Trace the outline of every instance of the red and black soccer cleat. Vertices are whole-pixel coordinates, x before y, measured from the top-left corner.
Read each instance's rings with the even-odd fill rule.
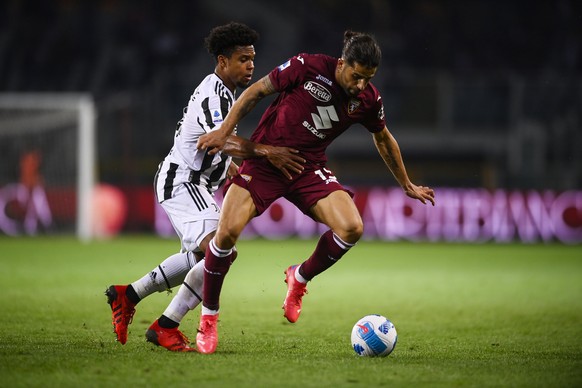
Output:
[[[107,303],[111,306],[112,314],[112,323],[118,340],[121,344],[125,344],[127,340],[128,326],[132,321],[135,310],[135,304],[130,301],[126,296],[126,292],[127,286],[112,285],[104,292],[107,297]]]
[[[161,346],[171,351],[178,352],[191,352],[196,351],[196,348],[190,346],[190,341],[177,327],[169,329],[160,327],[157,319],[148,329],[145,334],[147,341],[159,346]]]

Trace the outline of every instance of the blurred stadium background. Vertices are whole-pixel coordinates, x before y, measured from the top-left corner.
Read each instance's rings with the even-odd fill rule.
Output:
[[[348,28],[374,33],[383,49],[383,62],[373,82],[382,92],[389,127],[399,141],[409,173],[415,182],[436,188],[438,205],[433,209],[419,207],[403,198],[378,156],[369,135],[360,128],[353,128],[330,147],[330,166],[343,183],[355,189],[356,201],[365,218],[368,238],[464,241],[560,241],[579,244],[582,240],[582,3],[575,0],[537,1],[509,1],[367,0],[358,2],[339,0],[158,1],[72,0],[51,1],[5,0],[0,5],[0,94],[50,93],[49,99],[74,96],[91,101],[95,116],[93,179],[101,188],[92,203],[98,210],[95,216],[113,215],[106,228],[112,232],[152,232],[173,237],[172,230],[155,204],[151,187],[156,167],[171,147],[173,130],[194,87],[215,65],[203,47],[203,39],[213,26],[233,20],[244,22],[260,32],[256,62],[255,80],[298,52],[318,52],[339,56],[343,31]],[[77,220],[76,178],[49,179],[52,170],[78,170],[78,158],[67,153],[78,148],[74,140],[29,139],[9,140],[19,127],[14,125],[16,112],[0,110],[0,234],[16,235],[68,231]],[[247,234],[281,238],[294,235],[308,237],[318,233],[317,228],[282,202],[250,227]],[[239,134],[249,136],[263,109],[259,106],[239,127]],[[33,195],[34,185],[44,186],[46,197]]]

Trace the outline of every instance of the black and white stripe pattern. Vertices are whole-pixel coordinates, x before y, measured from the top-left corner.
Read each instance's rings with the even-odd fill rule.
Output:
[[[184,184],[193,202],[198,210],[199,211],[201,211],[208,208],[209,206],[208,204],[199,190],[199,187],[189,182],[188,182]]]
[[[219,77],[214,74],[210,74],[201,82],[192,95],[176,130],[172,149],[160,166],[155,181],[157,198],[161,202],[170,198],[175,192],[175,188],[185,183],[191,183],[189,190],[196,184],[206,188],[211,193],[217,190],[225,180],[231,158],[221,153],[209,156],[206,150],[198,150],[196,146],[200,136],[218,128],[222,123],[235,100],[234,94],[227,88]],[[195,198],[194,193],[190,192],[191,196]],[[201,208],[204,204],[197,203]]]

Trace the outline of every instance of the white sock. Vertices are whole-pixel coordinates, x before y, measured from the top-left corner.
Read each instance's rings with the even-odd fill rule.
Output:
[[[300,265],[295,268],[294,275],[296,280],[301,283],[305,284],[308,282],[299,272]]]
[[[188,311],[192,310],[201,303],[203,294],[204,259],[195,265],[188,273],[185,278],[184,282],[180,287],[177,293],[164,312],[163,315],[178,323],[180,323]]]
[[[172,255],[151,271],[140,279],[131,284],[138,296],[142,299],[156,292],[161,292],[172,288],[183,283],[185,277],[188,272],[195,264],[195,258],[193,252],[186,252]]]
[[[204,306],[202,306],[201,309],[201,315],[217,315],[219,312],[219,310],[213,310],[209,309]]]

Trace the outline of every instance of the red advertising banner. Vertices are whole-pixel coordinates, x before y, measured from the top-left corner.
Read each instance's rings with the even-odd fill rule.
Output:
[[[436,188],[437,206],[424,205],[405,196],[401,190],[396,188],[356,189],[354,199],[364,221],[364,239],[427,241],[469,242],[500,242],[521,241],[527,243],[557,241],[570,244],[582,243],[582,191],[568,191],[559,193],[551,191],[517,191],[474,189]],[[313,221],[284,199],[280,199],[262,215],[254,219],[247,227],[243,235],[245,238],[262,237],[269,239],[281,239],[291,237],[309,238],[318,236],[325,231],[326,227]],[[162,236],[173,236],[174,232],[163,210],[156,205],[155,220],[155,231]]]
[[[354,200],[363,218],[365,239],[464,242],[504,242],[519,241],[527,243],[556,241],[569,244],[582,243],[582,190],[558,192],[552,191],[520,191],[448,188],[436,188],[436,206],[424,205],[405,196],[399,188],[376,188],[352,189],[355,194]],[[75,195],[73,189],[45,190],[40,186],[29,188],[19,184],[11,184],[0,188],[0,234],[17,236],[53,233],[73,232],[76,215]],[[108,237],[124,231],[154,232],[163,237],[175,237],[175,233],[165,213],[155,200],[151,187],[134,187],[121,189],[108,185],[101,185],[95,193],[94,210],[95,236]],[[262,215],[252,220],[243,233],[243,238],[263,237],[269,239],[282,239],[290,237],[311,238],[321,234],[328,228],[313,221],[284,199],[279,199]],[[219,194],[217,199],[220,204],[223,198]]]

